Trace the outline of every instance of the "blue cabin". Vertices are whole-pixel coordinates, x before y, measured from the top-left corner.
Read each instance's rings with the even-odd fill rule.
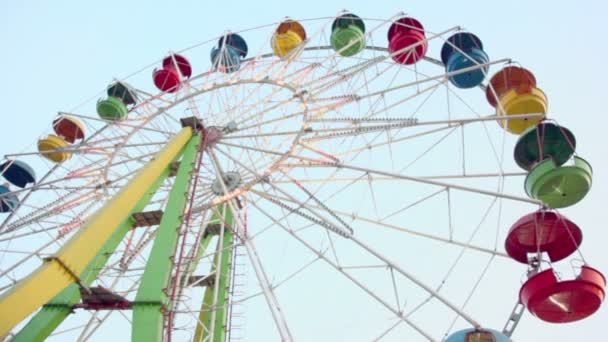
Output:
[[[8,160],[0,166],[0,171],[6,180],[12,184],[18,187],[23,188],[29,183],[35,183],[36,179],[35,172],[29,165],[24,162],[17,160]]]
[[[513,342],[510,338],[503,334],[495,330],[489,329],[481,329],[469,328],[471,329],[466,329],[455,332],[445,339],[445,342],[507,342]]]
[[[477,68],[473,68],[481,64],[486,64],[490,61],[488,55],[484,52],[482,43],[480,39],[472,33],[464,32],[460,32],[451,36],[444,44],[441,51],[441,59],[446,69],[446,73],[455,73],[448,77],[449,81],[456,87],[465,89],[479,86],[485,78],[489,68],[487,65]],[[471,70],[460,72],[462,69],[472,68]]]
[[[248,48],[244,39],[239,34],[228,34],[219,39],[216,47],[212,48],[210,55],[212,64],[214,68],[222,72],[229,73],[239,70],[241,63],[241,59],[246,57],[248,52]]]
[[[4,213],[11,212],[16,209],[19,203],[19,199],[15,194],[11,192],[7,185],[0,185],[0,213]]]

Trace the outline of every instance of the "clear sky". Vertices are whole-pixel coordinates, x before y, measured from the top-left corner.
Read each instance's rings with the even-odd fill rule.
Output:
[[[344,8],[365,17],[384,18],[403,11],[420,19],[426,27],[438,30],[460,25],[482,37],[485,49],[493,57],[510,57],[534,72],[539,84],[548,96],[551,116],[576,134],[578,154],[588,160],[594,168],[594,184],[591,192],[581,203],[563,211],[583,229],[583,253],[590,264],[608,274],[608,259],[605,248],[608,243],[608,228],[601,213],[608,195],[608,160],[606,156],[608,117],[605,104],[608,73],[605,62],[608,55],[606,16],[608,5],[602,0],[558,1],[529,1],[523,0],[501,1],[395,1],[387,0],[336,2],[318,0],[296,1],[127,1],[107,0],[102,2],[82,1],[25,1],[0,2],[0,64],[1,68],[0,97],[2,105],[3,132],[0,142],[0,154],[32,149],[38,137],[49,130],[51,120],[58,110],[68,110],[102,90],[114,77],[121,78],[157,60],[169,50],[178,50],[217,35],[227,29],[237,30],[274,22],[284,17],[305,18],[331,16]],[[526,314],[519,328],[524,336],[534,336],[543,341],[576,341],[587,335],[587,341],[604,341],[608,311],[605,306],[595,315],[574,325],[548,325]]]

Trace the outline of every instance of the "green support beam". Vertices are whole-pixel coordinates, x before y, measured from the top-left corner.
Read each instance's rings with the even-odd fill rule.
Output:
[[[224,228],[218,236],[218,241],[213,262],[212,272],[215,272],[215,281],[218,282],[217,293],[214,285],[206,288],[198,320],[204,324],[197,324],[193,342],[211,341],[209,342],[225,342],[227,329],[228,315],[228,309],[231,281],[234,237],[231,229],[234,223],[233,215],[230,209],[227,205],[222,205],[216,209],[223,217],[214,214],[210,223],[224,223]],[[213,304],[217,295],[217,301],[214,308]]]
[[[11,341],[16,342],[37,342],[44,341],[67,317],[72,311],[72,306],[80,302],[81,297],[78,284],[71,284],[51,300],[35,315],[30,320],[16,335]],[[80,276],[82,282],[86,285],[90,285],[97,277],[114,251],[132,227],[133,223],[131,215],[118,226],[114,233],[91,262],[87,266]],[[168,166],[156,181],[139,201],[132,211],[132,214],[143,211],[152,197],[160,186],[170,174],[170,169]]]
[[[132,341],[145,342],[162,341],[163,323],[163,310],[169,303],[165,292],[171,272],[172,261],[179,236],[179,229],[182,223],[190,183],[199,145],[201,141],[201,134],[199,133],[192,138],[185,147],[181,163],[177,172],[157,234],[149,256],[133,306]]]

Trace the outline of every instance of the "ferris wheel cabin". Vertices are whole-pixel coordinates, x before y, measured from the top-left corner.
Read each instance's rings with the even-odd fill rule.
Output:
[[[364,49],[366,45],[365,26],[364,21],[356,15],[347,12],[336,18],[332,24],[332,31],[330,41],[332,48],[339,54],[344,57],[348,57],[356,55]]]
[[[568,280],[561,280],[554,271],[550,268],[530,277],[522,287],[520,291],[520,299],[533,315],[545,321],[555,323],[566,323],[581,320],[595,313],[599,308],[605,297],[606,280],[600,272],[584,264],[575,278]]]
[[[3,213],[12,212],[18,206],[20,202],[17,196],[13,193],[11,191],[7,185],[0,185],[0,212]]]
[[[289,58],[290,54],[303,42],[306,40],[306,32],[302,24],[297,21],[287,19],[279,24],[271,38],[271,47],[275,55],[276,55],[282,58]]]
[[[400,64],[411,65],[417,63],[426,55],[428,47],[428,43],[423,25],[416,19],[408,17],[404,17],[396,21],[389,27],[388,34],[388,42],[389,40],[388,50],[393,60]]]
[[[464,89],[473,88],[479,86],[485,78],[489,68],[486,64],[489,62],[489,58],[483,49],[483,45],[480,39],[474,34],[467,32],[459,32],[449,37],[442,47],[441,52],[441,60],[445,66],[449,81],[456,87]],[[478,68],[479,64],[483,67]]]
[[[210,55],[213,69],[226,73],[231,73],[240,69],[241,63],[241,59],[246,57],[248,52],[248,47],[245,40],[239,34],[229,33],[219,39],[216,47],[212,48]]]
[[[188,60],[183,56],[176,54],[172,54],[172,55],[165,57],[162,62],[162,69],[154,69],[153,76],[154,83],[157,88],[164,92],[173,93],[179,89],[183,79],[188,79],[192,74],[192,69]]]
[[[0,165],[0,171],[5,179],[12,184],[20,188],[24,188],[28,183],[35,183],[36,177],[34,169],[24,162],[19,160],[8,160]]]
[[[445,339],[444,342],[511,342],[512,340],[508,337],[500,332],[490,329],[478,328],[480,329],[467,329],[458,331],[454,333]]]

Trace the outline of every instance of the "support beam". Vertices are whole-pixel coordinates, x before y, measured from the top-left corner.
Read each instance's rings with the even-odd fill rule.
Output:
[[[80,301],[79,285],[75,284],[71,284],[64,290],[43,306],[43,307],[19,332],[12,340],[14,342],[40,342],[45,340],[72,311],[72,306],[76,304]],[[82,282],[88,286],[95,280],[105,265],[107,261],[124,237],[130,230],[134,224],[133,216],[129,215],[119,226],[116,231],[80,276]],[[156,182],[142,198],[132,211],[136,213],[144,209],[156,191],[169,174],[170,171],[168,167],[161,175]]]
[[[233,214],[227,205],[218,206],[218,212],[222,213],[223,217],[219,217],[216,213],[213,217],[208,226],[214,224],[219,224],[223,229],[220,230],[216,251],[213,262],[213,267],[212,271],[216,274],[214,284],[206,289],[200,311],[199,318],[199,322],[197,325],[193,342],[224,342],[226,339],[226,330],[228,317],[229,291],[231,282],[232,260],[234,237],[232,229],[234,222]]]
[[[238,215],[235,220],[237,224],[235,229],[246,250],[257,278],[258,282],[262,289],[269,309],[272,315],[279,333],[283,342],[292,342],[293,338],[290,332],[281,308],[258,255],[253,242],[247,235],[247,230],[246,223]],[[223,179],[224,172],[222,171],[221,166],[213,150],[210,149],[208,152],[217,177],[225,194],[229,193],[226,185]],[[240,206],[237,202],[239,198],[230,198],[226,203],[235,214]]]
[[[139,201],[179,154],[192,135],[192,129],[188,127],[181,130],[156,156],[146,167],[137,173],[128,185],[94,215],[88,221],[63,247],[31,274],[5,293],[0,296],[0,336],[6,335],[21,321],[59,293],[69,285],[79,281],[74,275],[80,275],[94,258],[124,220],[128,218]]]
[[[163,319],[163,311],[166,305],[170,305],[165,292],[171,272],[172,261],[177,243],[185,209],[186,202],[198,149],[202,139],[200,133],[190,139],[185,148],[181,161],[160,224],[133,306],[132,340],[145,342],[162,341]]]

